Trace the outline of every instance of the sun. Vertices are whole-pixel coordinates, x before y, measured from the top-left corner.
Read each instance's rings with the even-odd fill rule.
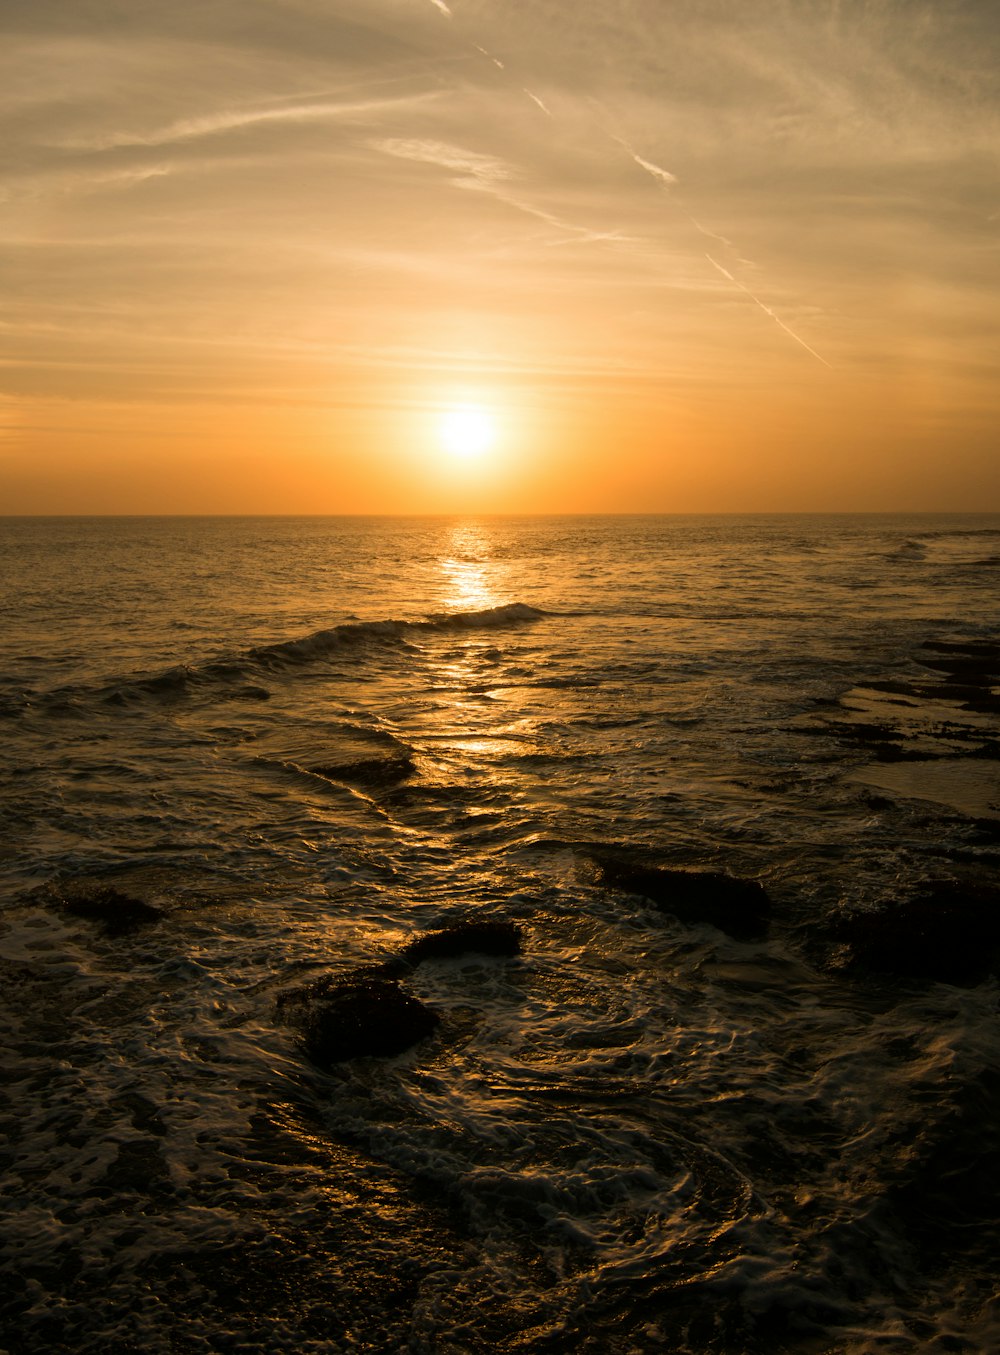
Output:
[[[496,423],[490,412],[482,406],[473,404],[462,404],[448,409],[441,417],[439,425],[439,436],[443,449],[456,460],[475,461],[486,455],[492,448],[496,439]]]

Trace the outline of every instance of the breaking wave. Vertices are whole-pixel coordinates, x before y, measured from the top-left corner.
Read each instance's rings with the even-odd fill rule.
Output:
[[[555,614],[515,601],[488,609],[430,614],[419,620],[388,619],[373,621],[349,621],[302,636],[254,647],[235,657],[210,660],[196,665],[177,664],[159,673],[118,676],[97,687],[73,684],[45,692],[27,691],[4,701],[0,714],[15,715],[20,710],[42,705],[50,712],[74,713],[84,698],[91,697],[104,704],[125,706],[134,701],[153,697],[165,701],[183,698],[202,688],[222,689],[214,694],[232,699],[263,700],[270,696],[268,690],[252,683],[252,679],[299,665],[318,663],[337,655],[349,655],[365,648],[388,646],[404,651],[411,647],[410,638],[433,632],[489,630],[525,625]]]

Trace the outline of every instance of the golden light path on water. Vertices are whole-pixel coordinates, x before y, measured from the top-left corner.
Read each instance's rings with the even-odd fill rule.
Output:
[[[488,537],[473,523],[459,523],[452,528],[450,540],[450,553],[441,557],[440,568],[445,580],[444,603],[448,611],[479,611],[502,604],[505,599],[499,596],[490,584],[487,564],[489,547]]]

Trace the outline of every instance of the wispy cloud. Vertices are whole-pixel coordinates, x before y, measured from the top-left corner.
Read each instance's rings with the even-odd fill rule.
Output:
[[[706,227],[694,217],[689,214],[687,214],[690,221],[701,234],[708,238],[716,240],[730,249],[734,249],[735,247],[730,239]]]
[[[115,390],[128,369],[128,399],[178,383],[198,392],[240,390],[240,407],[271,381],[322,402],[337,384],[376,406],[412,380],[414,390],[473,360],[529,389],[536,373],[565,370],[565,388],[590,401],[603,364],[625,363],[622,392],[687,419],[694,446],[764,445],[746,411],[809,410],[810,426],[870,428],[873,445],[914,400],[940,418],[996,424],[996,383],[985,356],[997,348],[1000,287],[996,265],[997,28],[989,1],[801,0],[774,13],[733,0],[668,5],[661,0],[550,0],[534,5],[498,0],[176,0],[172,6],[126,5],[110,29],[91,6],[43,2],[23,10],[0,53],[0,100],[9,127],[0,172],[5,276],[3,350],[28,367],[7,369],[7,388],[85,401]],[[678,371],[697,394],[678,394]]]
[[[629,151],[635,163],[654,178],[666,185],[672,185],[678,182],[677,176],[669,171],[642,157],[633,151]]]
[[[831,367],[830,363],[797,334],[768,306],[728,270],[710,255],[706,253],[705,258],[731,283],[743,292],[786,333],[798,344],[825,366]]]
[[[660,166],[638,154],[630,143],[621,136],[613,132],[609,132],[611,139],[625,151],[632,161],[657,181],[666,186],[672,186],[678,182],[677,176]],[[604,110],[597,106],[603,114]]]
[[[513,175],[511,168],[501,160],[448,143],[431,139],[409,138],[388,138],[375,143],[378,150],[396,158],[432,165],[455,172],[461,176],[457,181],[463,187],[480,187],[491,186],[510,179]]]
[[[523,91],[526,96],[533,102],[534,102],[541,111],[551,118],[552,115],[551,111],[540,97],[535,94],[529,89],[525,87]]]
[[[448,170],[458,175],[450,181],[457,187],[486,192],[506,207],[543,223],[559,233],[559,239],[547,241],[548,245],[591,243],[623,243],[631,238],[619,231],[600,229],[576,223],[512,191],[510,185],[518,177],[514,168],[502,160],[451,144],[429,139],[409,139],[389,138],[375,143],[377,149],[391,156]]]
[[[221,134],[270,123],[305,123],[314,121],[363,119],[373,114],[429,102],[439,97],[436,90],[400,97],[337,102],[320,102],[261,108],[233,108],[199,116],[182,119],[147,132],[117,131],[69,143],[74,149],[101,150],[132,146],[163,146]]]
[[[478,44],[474,44],[475,50],[492,62],[498,68],[504,71],[505,67],[504,62]]]
[[[106,190],[125,190],[142,185],[150,180],[169,176],[173,171],[169,165],[156,164],[109,170],[105,169],[75,168],[52,172],[39,172],[0,186],[0,204],[29,204],[57,198],[91,194]],[[19,239],[18,233],[11,220],[6,220],[3,229],[3,239],[8,245]],[[25,239],[32,242],[42,242],[45,238],[34,228],[27,232]]]

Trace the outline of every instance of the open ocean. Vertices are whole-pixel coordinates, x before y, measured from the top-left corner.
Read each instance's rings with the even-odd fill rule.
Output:
[[[1000,515],[413,519],[293,518],[2,519],[0,641],[0,999],[3,1027],[0,1349],[7,1352],[292,1352],[727,1352],[986,1352],[1000,1349],[1000,1061],[996,967],[1000,950]],[[295,1014],[308,994],[396,960],[390,985],[441,1018],[432,1033],[397,1056],[314,1060]],[[400,967],[403,950],[425,934],[479,920],[516,924],[520,954],[463,953]]]

